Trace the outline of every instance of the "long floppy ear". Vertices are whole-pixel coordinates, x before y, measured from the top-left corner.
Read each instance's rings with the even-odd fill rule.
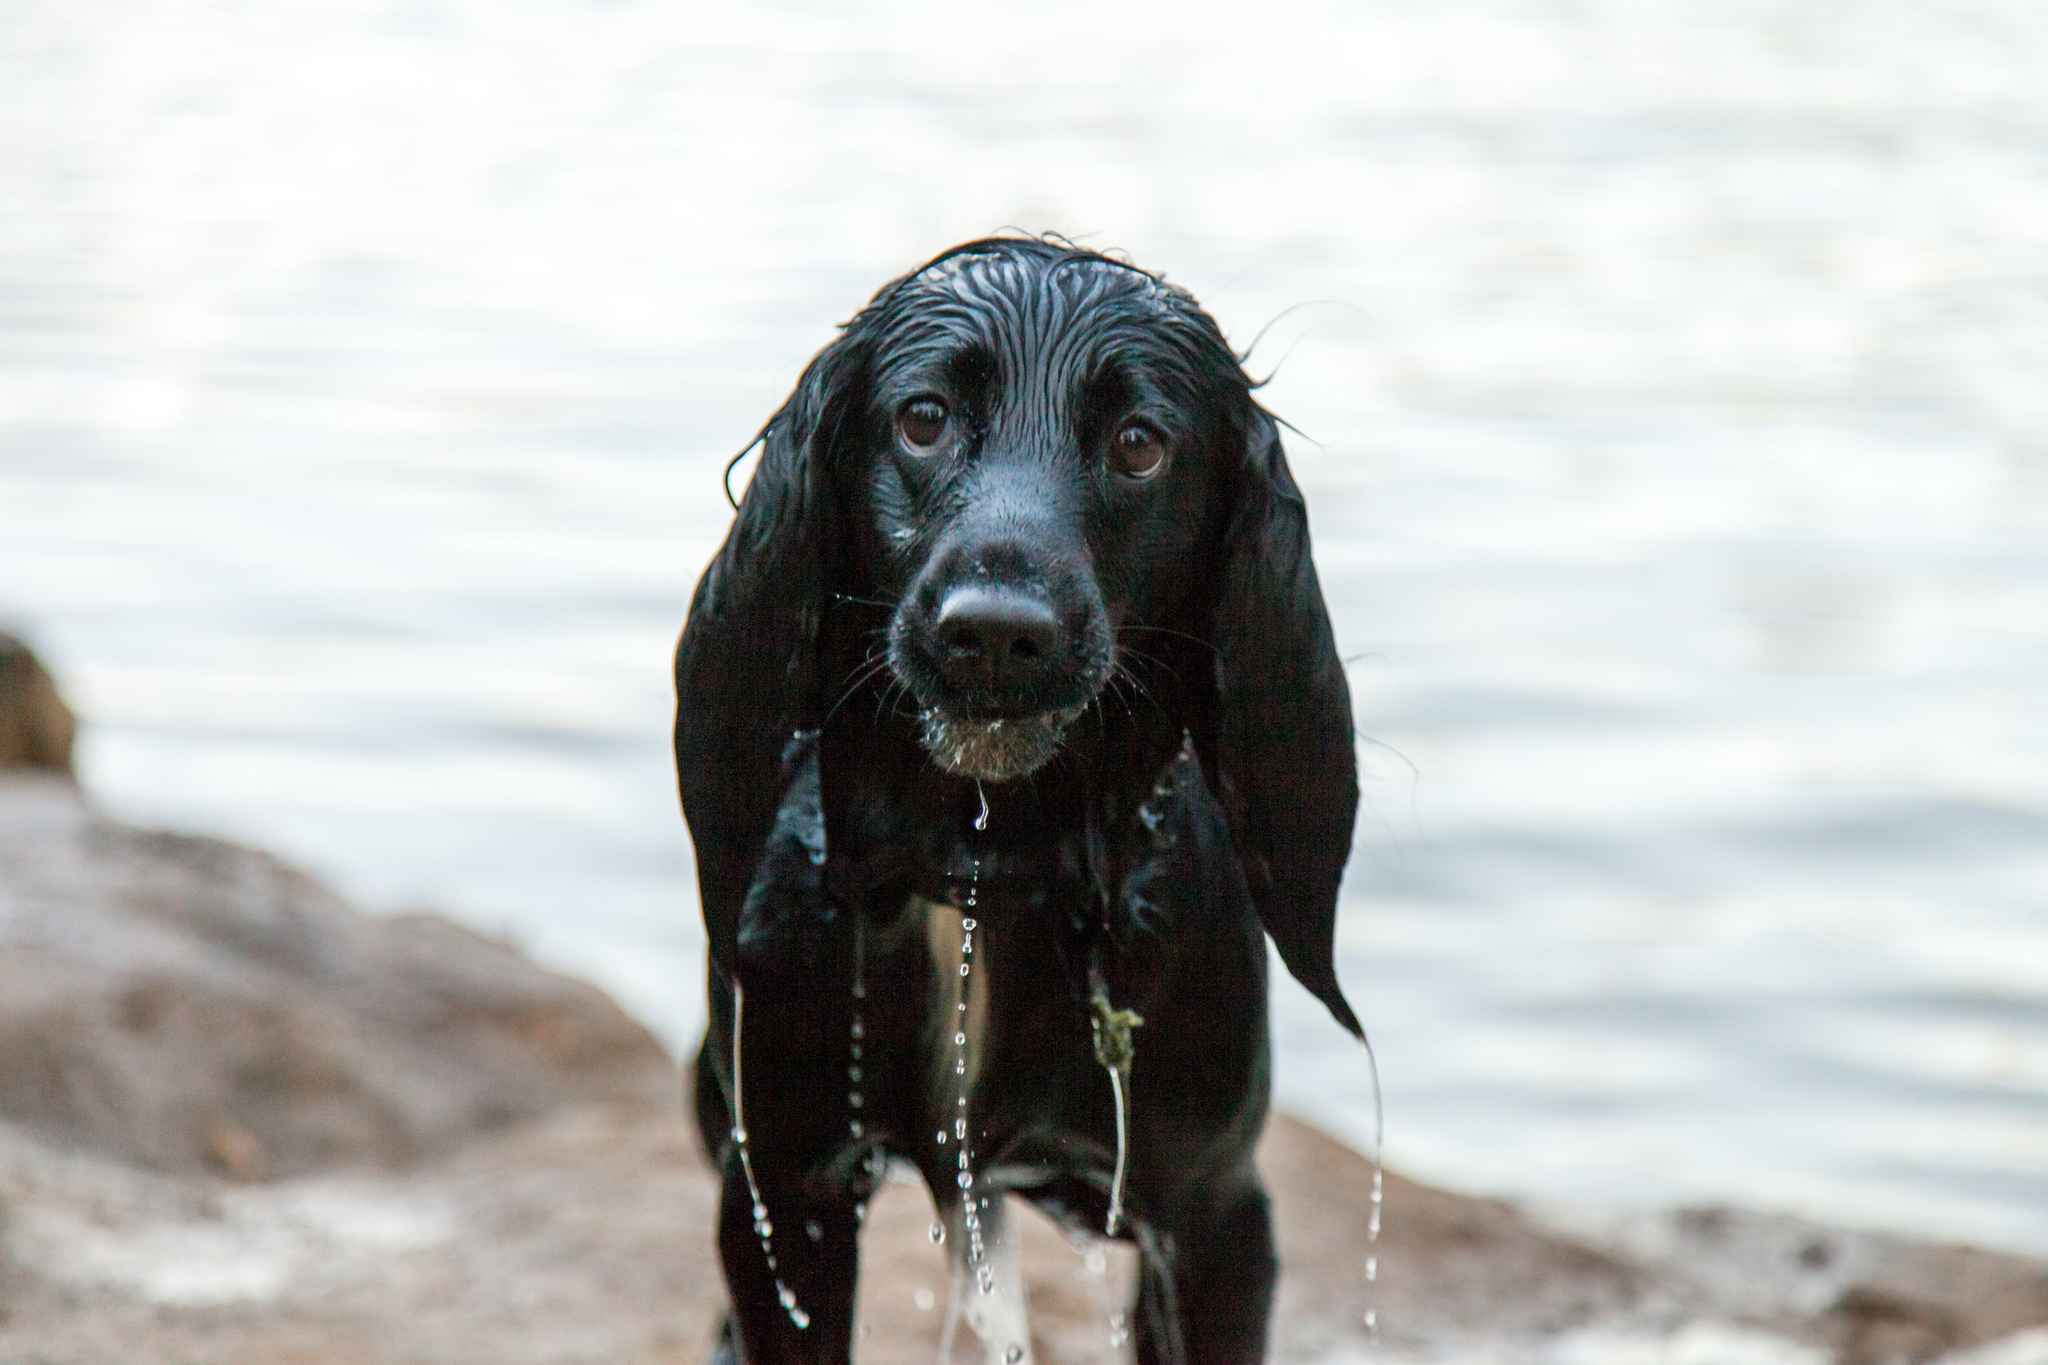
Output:
[[[1358,794],[1349,690],[1311,556],[1305,505],[1288,467],[1275,422],[1251,404],[1244,458],[1224,544],[1215,625],[1217,693],[1210,780],[1222,799],[1255,908],[1287,968],[1352,1034],[1364,1035],[1340,988],[1333,961],[1338,884],[1350,849]]]
[[[676,656],[677,706],[675,748],[682,802],[696,852],[700,892],[711,957],[729,971],[742,911],[784,796],[812,751],[807,736],[822,722],[817,642],[828,578],[841,550],[832,474],[833,448],[847,417],[861,349],[852,326],[810,363],[791,396],[764,428],[762,456],[724,543],[699,581]]]

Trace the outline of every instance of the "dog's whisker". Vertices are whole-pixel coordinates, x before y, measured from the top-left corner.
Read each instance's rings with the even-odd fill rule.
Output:
[[[1118,634],[1131,631],[1164,634],[1188,641],[1200,646],[1214,654],[1219,652],[1217,646],[1212,642],[1190,633],[1170,628],[1141,624],[1127,623],[1116,628]]]
[[[848,690],[857,688],[873,677],[878,671],[889,666],[886,653],[878,655],[871,652],[849,672]]]
[[[1112,678],[1122,678],[1148,703],[1162,714],[1167,714],[1165,709],[1133,671],[1119,660],[1113,665]]]
[[[1113,671],[1104,689],[1107,694],[1115,697],[1126,713],[1127,719],[1135,721],[1135,713],[1131,707],[1129,698],[1119,684],[1126,682],[1126,678],[1119,676],[1120,671]]]
[[[1159,669],[1177,682],[1179,678],[1177,671],[1163,659],[1130,646],[1118,643],[1119,659],[1134,658]]]
[[[888,669],[888,661],[885,655],[878,660],[871,658],[856,667],[857,674],[827,712],[819,727],[829,722],[844,704],[879,673]]]

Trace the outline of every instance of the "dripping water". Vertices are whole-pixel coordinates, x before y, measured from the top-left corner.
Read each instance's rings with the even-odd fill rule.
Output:
[[[968,1116],[968,1021],[974,931],[980,926],[974,915],[978,908],[979,855],[974,854],[959,920],[959,953],[957,962],[955,1026],[952,1034],[955,1113],[950,1134],[942,1127],[935,1134],[936,1143],[956,1148],[954,1184],[957,1192],[946,1192],[958,1208],[964,1244],[956,1244],[953,1257],[956,1272],[949,1279],[949,1294],[939,1353],[940,1365],[951,1365],[954,1339],[964,1310],[963,1281],[970,1276],[978,1280],[984,1268],[985,1244],[974,1191],[975,1182]],[[987,802],[977,782],[977,792],[981,797],[981,812],[974,821],[977,830],[986,828]],[[944,1242],[946,1229],[939,1224],[933,1224],[933,1241]]]
[[[860,1143],[864,1136],[864,1103],[863,1092],[865,1032],[864,1028],[865,976],[865,917],[856,912],[853,916],[854,938],[854,956],[848,1044],[848,1137],[854,1144]],[[856,1226],[864,1225],[867,1209],[866,1201],[859,1201],[854,1208]],[[813,1241],[821,1240],[816,1224],[811,1224]],[[857,1331],[864,1335],[868,1330],[865,1323],[857,1324]],[[875,1154],[879,1168],[881,1155],[878,1149]]]
[[[1128,1136],[1127,1098],[1120,1071],[1111,1067],[1109,1074],[1114,1097],[1116,1124],[1116,1151],[1109,1206],[1105,1222],[1105,1235],[1113,1237],[1119,1230],[1123,1212],[1123,1194],[1128,1152]]]
[[[1368,1255],[1365,1262],[1367,1306],[1363,1320],[1372,1346],[1377,1349],[1380,1339],[1377,1309],[1377,1246],[1381,1231],[1384,1188],[1383,1146],[1384,1142],[1384,1117],[1380,1079],[1375,1052],[1369,1038],[1361,1034],[1361,1041],[1367,1057],[1372,1085],[1375,1124],[1372,1157],[1373,1169],[1368,1230]]]
[[[960,921],[959,997],[954,1041],[957,1090],[954,1135],[957,1144],[956,1183],[964,1209],[963,1223],[966,1231],[967,1266],[984,1293],[992,1292],[993,1280],[985,1261],[985,1245],[976,1199],[968,1119],[967,1038],[965,1013],[971,989],[970,981],[975,933],[979,925],[973,913],[977,907],[979,862],[978,854],[973,860],[965,908]]]
[[[864,1003],[866,996],[864,976],[864,918],[856,913],[854,919],[854,969],[851,996],[847,1075],[849,1084],[848,1101],[849,1112],[848,1131],[850,1137],[857,1142],[864,1136],[862,1081],[863,1077],[864,1021]]]
[[[777,1274],[778,1264],[773,1245],[773,1227],[752,1166],[743,1106],[742,1042],[743,1036],[743,987],[735,980],[733,987],[732,1086],[733,1127],[730,1133],[738,1151],[751,1200],[751,1211],[766,1263],[774,1279],[777,1300],[799,1331],[810,1325],[810,1316],[799,1304],[794,1293]]]
[[[1031,1365],[1026,1303],[1016,1237],[1006,1231],[1001,1191],[991,1189],[976,1165],[970,1099],[981,1066],[974,1000],[977,986],[985,998],[989,988],[986,940],[976,941],[983,928],[979,915],[981,857],[969,835],[970,876],[951,910],[958,916],[957,950],[950,971],[941,965],[942,996],[954,1000],[951,1027],[940,1029],[940,1048],[951,1034],[951,1085],[938,1092],[954,1096],[950,1121],[933,1135],[941,1156],[951,1151],[950,1181],[934,1192],[945,1214],[935,1239],[947,1241],[952,1274],[939,1360],[948,1365],[959,1323],[964,1319],[981,1342],[989,1365]],[[992,815],[985,791],[977,784],[978,808],[970,818],[974,831],[985,832]]]
[[[1124,1183],[1128,1157],[1129,1124],[1126,1082],[1133,1059],[1133,1030],[1144,1022],[1134,1010],[1115,1008],[1110,1000],[1108,985],[1098,967],[1091,967],[1090,1011],[1095,1058],[1107,1073],[1111,1084],[1116,1124],[1116,1151],[1104,1235],[1114,1237],[1122,1224]]]

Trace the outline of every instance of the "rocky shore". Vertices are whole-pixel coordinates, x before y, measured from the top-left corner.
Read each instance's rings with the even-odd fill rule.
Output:
[[[272,856],[218,840],[137,829],[98,812],[68,775],[69,717],[30,656],[0,650],[0,685],[40,709],[34,722],[0,722],[0,1365],[631,1365],[704,1360],[722,1308],[710,1231],[715,1188],[682,1110],[679,1069],[650,1035],[593,987],[542,970],[508,946],[431,916],[368,917]],[[2048,1364],[2048,1265],[1719,1208],[1559,1221],[1387,1176],[1384,1237],[1368,1245],[1369,1163],[1300,1123],[1276,1116],[1261,1151],[1275,1197],[1284,1271],[1273,1346],[1276,1360],[1555,1362],[1559,1365]],[[894,1184],[876,1201],[864,1247],[862,1360],[933,1361],[946,1297],[922,1187]],[[1110,1361],[1124,1251],[1094,1256],[1024,1216],[1035,1352],[1045,1362]]]

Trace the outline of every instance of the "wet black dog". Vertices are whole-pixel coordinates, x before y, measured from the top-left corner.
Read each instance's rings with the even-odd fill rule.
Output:
[[[764,452],[730,535],[698,586],[677,660],[677,758],[710,944],[710,1028],[696,1069],[699,1123],[725,1177],[720,1242],[733,1310],[721,1354],[751,1362],[849,1359],[859,1221],[890,1158],[918,1167],[943,1209],[957,1301],[996,1359],[1030,1352],[999,1194],[1018,1193],[1066,1224],[1134,1240],[1141,1256],[1134,1346],[1141,1361],[1259,1360],[1275,1273],[1268,1203],[1251,1161],[1269,1093],[1264,928],[1290,971],[1356,1033],[1333,970],[1334,903],[1358,802],[1348,692],[1309,552],[1306,517],[1274,426],[1217,327],[1188,294],[1126,264],[1054,242],[999,239],[964,244],[882,289],[811,364],[763,433]]]

